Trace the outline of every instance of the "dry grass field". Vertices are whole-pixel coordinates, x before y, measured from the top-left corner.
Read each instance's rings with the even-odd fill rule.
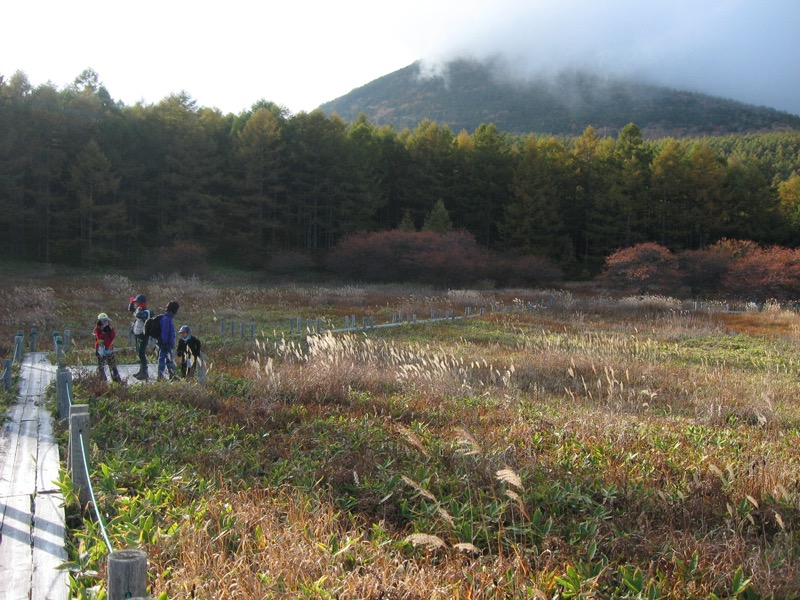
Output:
[[[72,331],[69,364],[93,364],[89,335],[95,314],[105,310],[118,326],[121,361],[136,362],[127,343],[128,297],[142,291],[157,308],[176,298],[182,305],[175,324],[190,324],[204,343],[208,369],[204,385],[183,381],[120,387],[85,375],[74,382],[75,399],[91,405],[93,486],[113,546],[146,549],[153,598],[370,598],[374,599],[451,598],[800,598],[800,316],[773,303],[747,312],[726,312],[724,304],[698,304],[659,297],[611,298],[584,290],[436,290],[428,288],[264,284],[235,275],[154,281],[41,270],[37,274],[6,268],[0,302],[0,355],[8,357],[16,331]],[[103,598],[106,548],[93,512],[69,505],[72,586],[76,598]],[[288,328],[289,318],[313,319],[339,328],[350,314],[386,323],[396,314],[417,315],[419,322],[359,332],[299,336]],[[423,323],[434,311],[477,312],[474,318]],[[255,323],[256,336],[223,334],[221,323]]]

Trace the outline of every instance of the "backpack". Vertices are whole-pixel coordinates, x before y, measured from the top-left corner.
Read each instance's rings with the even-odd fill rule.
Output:
[[[158,315],[153,315],[145,321],[144,328],[144,334],[149,337],[154,339],[159,340],[161,333],[161,318],[163,314]]]

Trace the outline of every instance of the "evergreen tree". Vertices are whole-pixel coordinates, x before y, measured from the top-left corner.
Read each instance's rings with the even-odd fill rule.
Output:
[[[572,242],[566,231],[560,208],[559,198],[563,192],[562,185],[563,179],[558,175],[567,169],[568,159],[565,149],[553,138],[539,140],[533,135],[526,139],[522,155],[515,170],[511,187],[512,198],[505,208],[503,221],[500,226],[500,233],[505,248],[556,260],[562,264],[569,264],[575,258]]]
[[[435,204],[431,211],[426,218],[423,224],[423,230],[438,233],[445,233],[452,230],[453,226],[450,216],[442,200],[440,198]]]

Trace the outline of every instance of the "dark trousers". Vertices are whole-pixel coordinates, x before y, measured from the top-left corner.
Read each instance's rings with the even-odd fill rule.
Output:
[[[145,373],[148,371],[147,367],[148,363],[146,355],[148,344],[148,336],[144,334],[137,335],[134,335],[135,341],[135,345],[139,360],[140,372]]]
[[[98,362],[98,372],[102,379],[107,380],[107,377],[105,371],[105,366],[108,366],[113,381],[118,382],[122,380],[116,364],[116,360],[114,354],[100,355],[98,352],[97,356]]]

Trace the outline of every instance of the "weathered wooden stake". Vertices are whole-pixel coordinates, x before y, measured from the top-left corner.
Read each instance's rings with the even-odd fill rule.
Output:
[[[90,488],[87,475],[88,465],[84,466],[81,438],[85,447],[89,447],[90,433],[90,425],[88,405],[72,405],[69,414],[68,472],[78,492],[78,497],[82,507],[87,505],[90,500]]]
[[[199,359],[199,363],[197,366],[197,377],[198,381],[201,385],[205,383],[206,367],[205,357],[201,352]]]
[[[31,352],[36,352],[37,350],[37,346],[38,334],[35,328],[31,329],[30,336],[30,342]]]
[[[63,419],[68,417],[70,413],[72,374],[70,370],[65,367],[61,366],[57,369],[56,378],[57,404],[59,418]]]
[[[22,332],[19,332],[15,338],[15,344],[14,355],[13,362],[20,362],[22,359],[23,352],[24,336]]]
[[[69,329],[65,329],[64,332],[64,351],[65,353],[70,351],[71,336],[71,332]]]
[[[147,554],[141,550],[120,550],[109,553],[107,574],[108,578],[107,586],[108,600],[121,600],[133,598],[144,598],[147,594]]]

